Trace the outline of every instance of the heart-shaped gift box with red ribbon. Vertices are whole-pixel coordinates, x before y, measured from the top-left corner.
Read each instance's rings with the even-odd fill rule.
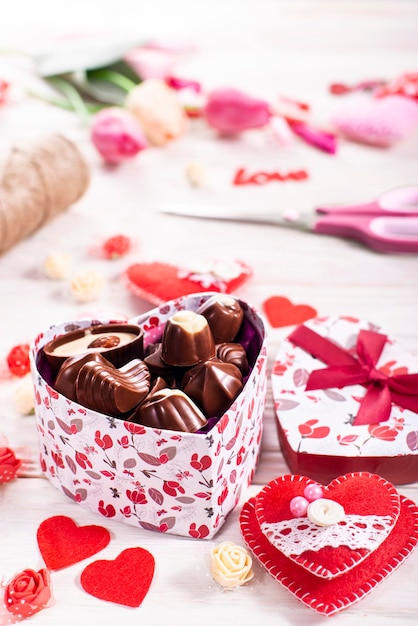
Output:
[[[403,349],[374,324],[350,317],[316,317],[297,327],[280,345],[272,370],[272,384],[280,445],[286,461],[292,473],[305,475],[326,484],[343,473],[362,471],[376,473],[395,484],[404,484],[418,481],[418,358]]]
[[[35,411],[40,442],[41,465],[48,479],[67,496],[96,513],[145,529],[197,538],[211,538],[218,532],[229,512],[237,505],[242,491],[251,482],[257,462],[262,432],[262,420],[266,391],[266,341],[263,321],[252,306],[239,300],[243,313],[243,319],[237,340],[245,347],[250,368],[241,391],[222,415],[208,420],[208,426],[196,433],[153,428],[95,411],[69,399],[55,390],[43,357],[43,347],[55,338],[75,329],[86,329],[95,324],[110,324],[112,320],[85,320],[53,326],[38,336],[31,347],[31,367],[35,390]],[[175,299],[128,321],[143,328],[144,346],[160,341],[167,321],[177,312],[184,310],[196,312],[214,293],[199,293]]]

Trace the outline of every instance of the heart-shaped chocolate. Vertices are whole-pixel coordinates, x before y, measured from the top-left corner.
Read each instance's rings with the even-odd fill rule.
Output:
[[[328,580],[317,576],[301,567],[274,547],[260,529],[256,513],[256,501],[254,497],[243,505],[240,517],[240,525],[243,538],[256,557],[272,576],[276,579],[302,603],[321,614],[329,616],[347,608],[367,595],[401,565],[416,547],[418,540],[418,507],[411,501],[400,495],[400,513],[394,529],[380,546],[363,562],[339,577]]]
[[[291,511],[291,500],[296,497],[304,497],[305,487],[316,484],[307,477],[295,475],[285,475],[277,478],[264,487],[257,497],[255,505],[257,520],[262,532],[272,545],[288,558],[319,577],[330,579],[337,577],[356,567],[384,542],[392,531],[398,518],[400,509],[399,496],[393,485],[378,476],[366,472],[341,476],[322,489],[324,499],[338,504],[344,508],[344,520],[327,527],[314,524],[306,517],[295,517]]]
[[[100,599],[132,607],[139,607],[148,592],[154,575],[155,563],[153,555],[145,549],[138,547],[123,550],[114,560],[97,560],[86,566],[81,575],[81,585],[86,592]]]
[[[110,533],[106,528],[96,525],[79,526],[69,517],[60,515],[51,517],[43,521],[38,528],[37,535],[38,545],[42,556],[48,569],[53,570],[58,570],[76,563],[97,553],[106,547],[110,541]]]

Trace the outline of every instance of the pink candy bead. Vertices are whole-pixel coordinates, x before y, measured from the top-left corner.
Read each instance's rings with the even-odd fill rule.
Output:
[[[310,502],[314,501],[323,497],[323,491],[320,485],[318,484],[310,484],[305,487],[304,491],[304,495],[306,499]]]
[[[309,503],[307,499],[302,496],[297,496],[291,499],[290,506],[290,510],[292,514],[296,517],[302,517],[306,515],[307,510]]]

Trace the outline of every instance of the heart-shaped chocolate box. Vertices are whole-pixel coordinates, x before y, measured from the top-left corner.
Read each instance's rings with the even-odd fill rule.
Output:
[[[218,420],[211,420],[204,432],[192,433],[154,429],[96,412],[68,399],[53,389],[51,382],[39,366],[39,358],[43,346],[57,336],[76,326],[86,328],[98,322],[90,319],[53,326],[38,336],[31,347],[31,367],[35,390],[35,411],[39,435],[42,468],[49,480],[69,497],[96,513],[145,529],[198,538],[210,538],[215,535],[239,500],[241,492],[251,482],[257,462],[262,432],[262,420],[266,391],[266,341],[263,321],[253,307],[240,300],[244,313],[241,335],[249,356],[250,372],[242,390],[227,411]],[[214,293],[200,293],[173,300],[128,321],[143,328],[145,346],[160,340],[167,320],[179,310],[196,310]],[[111,320],[100,320],[106,325]]]
[[[404,484],[418,481],[418,413],[395,402],[400,396],[395,393],[401,380],[407,387],[406,404],[418,403],[418,358],[400,347],[398,343],[385,335],[380,328],[371,323],[350,317],[318,317],[305,322],[303,328],[308,328],[309,342],[305,349],[295,341],[295,336],[301,337],[299,326],[281,343],[272,368],[272,384],[280,445],[286,461],[292,473],[304,475],[325,484],[343,473],[365,471],[377,474],[394,484]],[[378,414],[378,398],[369,405],[370,423],[357,424],[357,419],[369,385],[345,383],[338,386],[306,389],[311,372],[330,368],[334,355],[327,364],[308,350],[317,350],[315,335],[325,339],[337,348],[339,359],[341,349],[358,361],[360,333],[365,333],[383,340],[383,348],[376,363],[370,367],[370,376],[383,393],[391,393],[388,419],[381,419]]]

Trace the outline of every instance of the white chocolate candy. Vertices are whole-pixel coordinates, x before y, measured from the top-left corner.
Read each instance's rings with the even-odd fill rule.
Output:
[[[317,526],[327,527],[332,525],[337,524],[345,519],[345,512],[343,507],[335,501],[323,498],[320,498],[310,503],[307,510],[308,519]]]
[[[229,541],[225,541],[212,548],[210,562],[211,573],[214,580],[223,587],[232,589],[242,585],[250,581],[254,575],[252,568],[252,559],[245,548]]]

